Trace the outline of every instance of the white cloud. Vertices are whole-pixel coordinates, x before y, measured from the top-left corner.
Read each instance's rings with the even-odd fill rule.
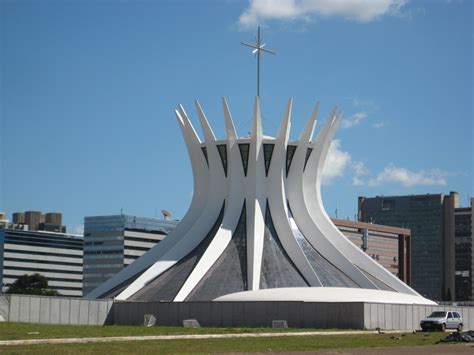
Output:
[[[355,186],[364,186],[365,184],[364,180],[357,176],[354,176],[352,179],[352,185]]]
[[[361,99],[357,97],[352,97],[352,103],[353,107],[367,111],[377,111],[379,108],[375,103],[373,100],[367,99]]]
[[[83,235],[84,233],[84,226],[82,223],[81,225],[77,225],[73,230],[73,234]]]
[[[357,161],[352,164],[352,168],[357,176],[367,175],[369,172],[367,168],[365,167],[365,163],[361,161]]]
[[[335,178],[343,176],[347,170],[351,170],[354,174],[352,178],[352,186],[378,186],[391,183],[400,184],[405,187],[422,186],[447,186],[447,176],[451,176],[466,175],[462,172],[449,172],[439,169],[424,170],[414,171],[391,164],[387,166],[380,172],[374,176],[362,161],[354,161],[348,152],[342,150],[340,140],[333,140],[329,149],[327,159],[323,168],[322,177],[322,181],[323,185],[329,185]]]
[[[383,128],[386,124],[388,122],[384,121],[379,121],[381,122],[375,122],[372,126],[377,129]]]
[[[344,175],[344,174],[348,169],[353,171],[355,175],[352,180],[352,184],[355,186],[359,186],[366,185],[362,177],[369,174],[369,170],[365,166],[364,162],[360,161],[353,161],[351,155],[347,152],[341,149],[341,144],[340,140],[333,140],[329,149],[327,159],[323,168],[322,179],[322,185],[328,185],[336,178]]]
[[[368,116],[367,112],[359,112],[341,121],[341,128],[344,129],[350,128],[359,124]]]
[[[361,177],[368,175],[369,171],[366,167],[364,162],[360,161],[354,161],[351,167],[355,175],[353,176],[352,181],[352,185],[355,186],[363,186],[366,184],[363,178]]]
[[[419,170],[421,171],[411,171],[407,169],[391,165],[388,166],[374,178],[370,179],[367,184],[370,186],[377,186],[388,183],[399,183],[406,187],[411,187],[419,185],[429,186],[434,185],[438,185],[443,186],[447,185],[447,181],[445,177],[447,174],[437,169],[429,171]]]
[[[322,177],[322,183],[326,185],[330,183],[333,179],[337,177],[342,176],[344,172],[351,162],[351,157],[349,153],[341,150],[340,145],[340,140],[333,140],[330,146],[325,164],[323,168]]]
[[[398,15],[402,7],[406,4],[408,0],[306,0],[250,0],[249,7],[243,12],[239,18],[239,24],[243,27],[252,27],[265,21],[273,19],[291,21],[297,19],[301,19],[306,20],[315,15],[330,17],[336,16],[362,23],[369,22],[386,15]]]

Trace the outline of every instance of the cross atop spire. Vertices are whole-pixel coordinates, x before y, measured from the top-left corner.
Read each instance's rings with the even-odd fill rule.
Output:
[[[254,44],[250,44],[242,42],[241,43],[241,44],[254,49],[254,50],[251,52],[257,56],[257,95],[259,98],[260,77],[260,57],[263,52],[269,53],[275,55],[276,53],[270,50],[266,49],[264,49],[265,43],[262,43],[260,36],[260,27],[259,25],[257,34],[256,43]]]

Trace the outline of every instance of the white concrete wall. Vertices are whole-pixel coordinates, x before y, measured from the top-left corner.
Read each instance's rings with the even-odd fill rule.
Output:
[[[465,330],[474,329],[474,307],[417,306],[411,305],[364,303],[296,302],[283,302],[263,301],[259,302],[115,302],[113,312],[114,324],[143,325],[144,314],[152,314],[156,317],[158,325],[181,326],[184,319],[195,319],[203,326],[238,327],[271,327],[272,320],[287,320],[289,327],[312,328],[366,329],[373,330],[377,328],[389,330],[411,331],[415,329],[419,330],[419,321],[434,310],[440,310],[451,309],[459,312],[463,316]]]
[[[424,306],[370,303],[326,303],[304,302],[127,302],[72,298],[22,295],[2,295],[0,299],[0,315],[5,321],[52,324],[89,325],[120,324],[125,325],[143,325],[144,314],[153,314],[157,319],[157,324],[181,326],[184,319],[197,319],[202,326],[244,326],[253,327],[262,326],[271,327],[272,320],[287,320],[289,327],[298,327],[354,329],[368,329],[403,330],[408,331],[419,329],[419,321],[435,310],[453,310],[459,312],[463,318],[465,331],[474,329],[474,307],[432,306]]]
[[[385,304],[369,303],[364,303],[364,327],[368,329],[373,329],[378,328],[390,330],[391,329],[403,329],[407,330],[420,329],[420,321],[428,316],[432,312],[437,310],[441,311],[446,310],[451,310],[456,311],[463,317],[463,325],[465,330],[474,330],[474,307],[436,306],[408,305]]]
[[[97,300],[72,298],[24,295],[2,295],[0,298],[0,315],[5,321],[33,323],[56,324],[85,325],[103,325],[112,321],[109,316],[113,303],[111,300]]]

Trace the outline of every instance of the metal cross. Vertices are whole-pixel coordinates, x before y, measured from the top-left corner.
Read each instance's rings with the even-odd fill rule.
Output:
[[[250,47],[254,49],[251,53],[256,54],[257,58],[257,96],[259,97],[260,75],[260,59],[261,53],[265,52],[267,53],[274,54],[275,56],[276,53],[270,50],[266,49],[264,49],[265,43],[261,43],[260,32],[260,27],[259,25],[257,34],[256,43],[254,44],[250,44],[242,42],[240,43],[243,45]]]

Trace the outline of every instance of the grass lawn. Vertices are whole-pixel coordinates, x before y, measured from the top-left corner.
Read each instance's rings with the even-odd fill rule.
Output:
[[[117,354],[121,353],[134,354],[194,353],[247,352],[316,351],[321,350],[351,348],[392,347],[434,345],[446,334],[440,333],[418,333],[414,334],[396,335],[391,334],[377,335],[373,334],[344,336],[340,335],[295,337],[245,338],[223,339],[170,340],[99,343],[79,344],[53,344],[22,346],[0,346],[0,354],[28,354],[33,353],[40,354],[44,353],[53,354],[87,354],[98,353]]]
[[[252,338],[164,340],[78,344],[53,344],[18,346],[0,346],[0,354],[11,354],[46,353],[51,354],[102,353],[112,354],[125,353],[129,354],[158,353],[196,353],[241,352],[314,351],[331,349],[383,347],[395,347],[429,345],[435,345],[448,334],[444,333],[432,332],[434,333],[400,334],[385,334],[341,335],[319,336]],[[193,328],[171,327],[97,326],[43,325],[38,324],[18,323],[5,322],[0,324],[0,340],[90,337],[148,335],[195,334],[212,334],[292,331],[297,332],[311,331],[315,329],[282,329],[260,328]]]
[[[215,334],[238,333],[300,332],[311,331],[326,331],[321,329],[283,328],[216,328],[218,327],[208,328],[204,327],[198,328],[171,327],[159,326],[148,327],[140,326],[91,326],[69,325],[57,325],[5,322],[0,322],[0,340],[36,339],[59,338],[75,338],[96,337],[119,336],[175,335],[180,334]],[[336,331],[336,329],[326,329],[329,331]]]

